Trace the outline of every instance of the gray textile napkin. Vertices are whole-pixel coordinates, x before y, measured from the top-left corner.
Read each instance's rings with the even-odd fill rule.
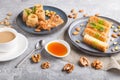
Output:
[[[111,56],[113,57],[109,57],[111,58],[109,63],[108,66],[106,66],[105,70],[109,70],[114,69],[120,70],[120,56]]]

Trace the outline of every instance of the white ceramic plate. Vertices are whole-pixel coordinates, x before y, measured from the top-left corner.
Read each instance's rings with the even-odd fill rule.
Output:
[[[0,53],[0,61],[8,61],[16,58],[25,52],[25,51],[28,47],[28,42],[27,38],[23,35],[19,33],[18,34],[18,48],[15,50],[10,52],[4,53]]]

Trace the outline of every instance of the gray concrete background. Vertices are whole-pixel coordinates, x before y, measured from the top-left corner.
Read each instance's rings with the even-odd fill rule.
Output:
[[[0,80],[120,80],[120,72],[116,70],[107,71],[99,70],[95,70],[90,67],[82,68],[84,67],[79,67],[77,63],[78,60],[81,55],[88,56],[83,53],[84,54],[79,54],[82,52],[78,51],[75,52],[73,50],[70,55],[65,58],[61,59],[58,59],[51,56],[43,51],[42,54],[42,59],[40,63],[36,64],[32,64],[29,59],[24,62],[23,65],[18,68],[14,68],[15,65],[27,54],[33,49],[36,42],[40,40],[38,39],[45,39],[46,41],[46,42],[50,40],[63,38],[64,31],[65,31],[68,26],[73,20],[71,19],[70,18],[66,26],[61,30],[53,34],[49,35],[38,36],[29,34],[30,33],[25,32],[18,27],[15,23],[16,16],[21,12],[24,8],[33,6],[34,4],[39,3],[46,5],[54,6],[59,8],[63,10],[68,14],[72,8],[75,8],[76,10],[83,9],[85,10],[85,13],[87,13],[91,15],[93,15],[96,13],[100,13],[100,15],[109,17],[114,19],[118,21],[120,21],[120,7],[119,9],[120,0],[0,0],[0,20],[1,20],[5,17],[7,12],[12,12],[13,14],[12,18],[11,16],[11,21],[15,29],[19,32],[23,34],[28,38],[29,42],[29,47],[25,52],[24,54],[17,58],[11,61],[5,62],[0,62]],[[75,64],[75,69],[71,74],[67,74],[61,71],[61,70],[63,67],[68,61]],[[41,63],[45,61],[47,61],[51,62],[51,68],[47,70],[42,70],[40,67]],[[109,57],[105,58],[101,58],[103,59],[107,59],[108,62],[109,58]],[[89,56],[94,59],[99,57],[95,57]],[[82,14],[80,14],[79,17],[82,17]]]

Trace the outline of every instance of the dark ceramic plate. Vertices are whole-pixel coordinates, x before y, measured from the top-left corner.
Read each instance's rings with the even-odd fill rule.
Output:
[[[82,34],[85,28],[89,17],[83,18],[78,19],[73,22],[70,26],[68,30],[68,35],[71,43],[76,47],[82,51],[91,55],[100,56],[110,56],[114,54],[116,54],[120,52],[120,38],[119,37],[115,39],[113,40],[115,41],[110,41],[111,37],[111,34],[115,32],[113,32],[114,29],[118,29],[117,28],[120,24],[120,23],[112,19],[105,17],[100,16],[100,17],[109,21],[113,23],[114,28],[111,28],[109,36],[110,37],[108,42],[109,46],[109,50],[108,48],[107,52],[105,52],[105,53],[93,48],[90,46],[89,46],[83,42],[82,41],[82,37],[83,39]],[[74,35],[72,34],[75,30],[76,27],[80,27],[81,29],[79,35]],[[119,50],[113,52],[113,51],[110,50],[112,49],[116,46],[119,46]],[[114,45],[113,46],[113,42],[118,42],[118,44]],[[80,40],[80,43],[77,43],[76,40]],[[80,26],[80,24],[84,24],[84,26]],[[119,33],[120,31],[120,30],[118,31]]]
[[[26,22],[23,22],[22,17],[22,12],[17,16],[16,21],[17,25],[22,29],[27,32],[34,34],[49,34],[55,32],[59,30],[63,27],[64,27],[68,20],[66,13],[60,9],[56,8],[57,7],[47,6],[43,6],[44,10],[51,10],[56,12],[64,21],[64,23],[54,28],[49,31],[45,30],[40,31],[42,32],[37,32],[33,31],[36,29],[34,28],[26,27],[28,26],[24,23]],[[48,18],[47,16],[46,19]]]

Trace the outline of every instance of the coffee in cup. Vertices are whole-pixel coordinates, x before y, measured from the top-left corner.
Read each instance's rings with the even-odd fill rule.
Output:
[[[6,52],[8,52],[16,50],[16,49],[18,45],[17,46],[18,40],[17,39],[18,35],[17,31],[15,29],[11,28],[5,28],[7,27],[4,28],[0,28],[0,53],[3,52],[1,53]]]
[[[11,41],[16,37],[12,32],[8,31],[2,31],[4,32],[0,32],[0,43],[5,43]]]

